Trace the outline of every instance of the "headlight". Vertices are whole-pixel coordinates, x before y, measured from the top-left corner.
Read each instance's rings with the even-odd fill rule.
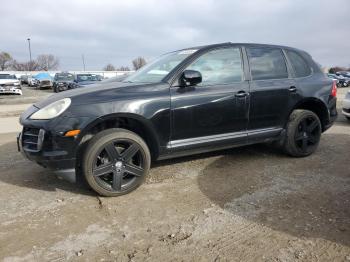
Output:
[[[66,98],[59,100],[48,105],[36,112],[32,115],[31,114],[30,119],[36,120],[40,120],[51,119],[58,116],[64,112],[70,105],[71,103],[71,99],[69,98]]]

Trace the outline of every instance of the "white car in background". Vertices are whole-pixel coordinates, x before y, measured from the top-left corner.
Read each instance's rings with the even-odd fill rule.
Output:
[[[13,94],[22,95],[21,84],[20,86],[20,81],[15,75],[7,74],[0,74],[0,94]]]
[[[342,110],[343,115],[350,121],[350,91],[348,91],[343,101]]]

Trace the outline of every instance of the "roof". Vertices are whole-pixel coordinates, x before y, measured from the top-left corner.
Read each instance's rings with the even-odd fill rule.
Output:
[[[254,43],[237,43],[229,42],[225,42],[223,43],[214,44],[199,46],[191,47],[178,50],[179,51],[183,50],[196,49],[201,49],[205,50],[206,49],[210,49],[218,47],[230,46],[235,45],[253,47],[251,46],[258,47],[271,47],[278,48],[289,49],[299,51],[305,52],[304,51],[299,49],[287,46],[279,45],[268,44]]]

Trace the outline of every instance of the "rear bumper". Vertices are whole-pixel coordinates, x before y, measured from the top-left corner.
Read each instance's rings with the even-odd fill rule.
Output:
[[[337,118],[338,114],[337,107],[336,108],[337,100],[336,98],[331,98],[328,103],[328,118],[325,123],[323,127],[323,131],[325,131],[331,127],[334,123]]]

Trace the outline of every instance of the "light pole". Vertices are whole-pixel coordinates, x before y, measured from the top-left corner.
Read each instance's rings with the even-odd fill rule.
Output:
[[[30,41],[30,38],[27,38],[29,50],[30,62],[31,64],[32,60],[31,49]]]
[[[85,58],[83,53],[82,56],[82,58],[83,68],[85,72]]]

